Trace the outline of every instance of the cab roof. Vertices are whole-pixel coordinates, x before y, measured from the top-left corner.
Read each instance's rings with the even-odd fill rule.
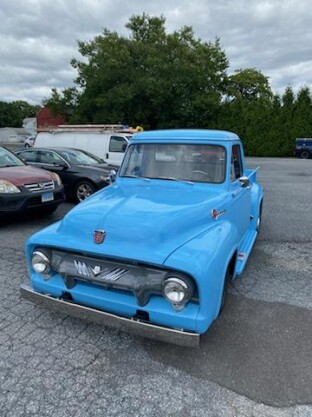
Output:
[[[234,141],[240,141],[239,136],[234,133],[227,131],[218,130],[202,129],[170,129],[166,130],[158,130],[142,132],[134,134],[130,142],[136,141],[135,142],[145,141],[144,142],[161,140],[168,141],[202,141],[200,142],[211,141],[223,142]]]

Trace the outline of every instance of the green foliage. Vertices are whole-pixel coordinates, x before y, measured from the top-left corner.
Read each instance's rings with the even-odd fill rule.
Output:
[[[36,105],[31,105],[24,101],[18,101],[8,102],[0,101],[0,127],[21,127],[24,118],[29,117],[34,117],[41,107]]]
[[[225,129],[237,132],[243,140],[247,154],[258,156],[292,156],[294,140],[298,136],[312,137],[311,93],[307,87],[302,88],[296,96],[290,87],[286,88],[285,92],[281,97],[272,93],[268,77],[255,68],[243,68],[237,70],[231,75],[227,74],[228,60],[219,40],[212,42],[205,42],[196,38],[191,27],[187,26],[168,34],[165,27],[165,17],[152,17],[144,13],[140,16],[131,16],[126,26],[129,32],[128,38],[104,28],[102,33],[89,42],[78,42],[78,48],[83,60],[73,59],[70,64],[77,70],[76,88],[69,88],[59,92],[53,88],[50,98],[46,102],[55,114],[60,113],[67,116],[70,123],[124,123],[135,126],[143,125],[145,129],[176,128],[184,127]]]

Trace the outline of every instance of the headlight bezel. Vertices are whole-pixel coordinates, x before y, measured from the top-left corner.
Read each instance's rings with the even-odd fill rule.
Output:
[[[50,257],[48,252],[40,249],[37,249],[33,251],[31,258],[31,263],[33,270],[37,273],[41,275],[46,279],[50,278],[51,270],[51,262]],[[35,266],[35,262],[34,261],[35,257],[37,257],[41,258],[44,268],[42,269]],[[39,263],[39,259],[36,264],[38,265]]]
[[[162,294],[164,298],[169,302],[176,311],[182,311],[186,305],[190,300],[193,296],[195,287],[194,283],[191,279],[187,277],[171,274],[166,277],[162,283]],[[176,298],[177,292],[183,293],[182,298]],[[170,297],[169,293],[171,287],[172,296]]]
[[[62,185],[62,181],[59,175],[60,174],[58,174],[54,172],[52,173],[51,173],[53,177],[53,179],[57,186],[61,186]]]

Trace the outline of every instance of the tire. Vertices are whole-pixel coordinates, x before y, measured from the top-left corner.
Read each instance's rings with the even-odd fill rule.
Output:
[[[256,225],[256,230],[259,234],[260,231],[262,219],[262,201],[259,208],[259,213]]]
[[[30,146],[27,142],[24,146],[27,148],[31,147]]]
[[[230,267],[228,267],[225,278],[221,301],[219,313],[219,315],[221,314],[225,307],[228,293],[228,289],[231,277],[230,271]]]
[[[310,155],[311,154],[307,151],[302,151],[300,155],[300,158],[303,159],[309,159]]]
[[[79,203],[80,202],[84,200],[95,192],[96,190],[95,186],[89,181],[85,180],[78,182],[75,188],[75,194],[74,192],[75,201]]]

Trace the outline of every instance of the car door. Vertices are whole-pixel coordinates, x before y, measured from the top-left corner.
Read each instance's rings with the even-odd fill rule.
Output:
[[[56,152],[51,150],[38,150],[37,166],[43,169],[57,173],[60,177],[65,187],[67,187],[70,181],[71,173],[70,165]]]
[[[240,240],[241,240],[249,228],[250,224],[251,206],[251,186],[242,186],[242,183],[239,179],[244,175],[242,159],[242,155],[241,146],[238,144],[234,144],[232,147],[231,160],[231,179],[230,190],[232,197],[231,212],[232,222],[236,225]]]

